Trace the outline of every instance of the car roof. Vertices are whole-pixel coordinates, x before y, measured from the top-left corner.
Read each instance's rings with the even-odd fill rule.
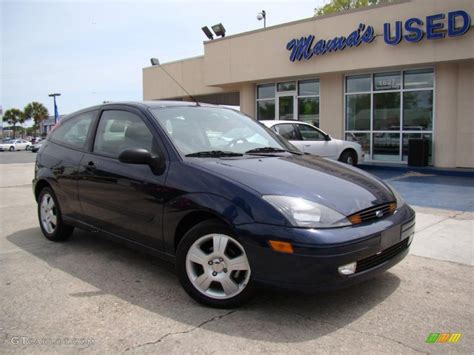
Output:
[[[117,101],[109,102],[102,104],[88,107],[81,109],[66,115],[68,118],[84,112],[95,110],[110,106],[122,105],[140,108],[153,108],[176,107],[189,107],[196,106],[196,102],[192,101],[162,100],[158,100],[154,101],[150,100],[148,101]],[[200,106],[205,107],[215,107],[228,108],[228,107],[203,103],[199,103]]]
[[[260,120],[259,122],[263,123],[268,126],[272,126],[276,124],[286,123],[287,124],[304,124],[313,126],[311,124],[303,121],[293,120]]]

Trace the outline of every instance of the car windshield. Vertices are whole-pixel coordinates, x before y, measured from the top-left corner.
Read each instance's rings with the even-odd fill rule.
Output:
[[[249,117],[237,111],[228,108],[193,106],[158,108],[150,110],[168,135],[181,154],[187,156],[205,157],[222,156],[237,156],[243,154],[270,154],[281,153],[286,151],[298,154],[302,154],[298,149],[276,134]]]

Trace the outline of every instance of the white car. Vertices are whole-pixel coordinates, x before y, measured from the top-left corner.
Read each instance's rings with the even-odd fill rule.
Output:
[[[0,151],[6,151],[25,150],[29,150],[32,144],[30,142],[23,139],[9,139],[11,140],[6,140],[0,143]]]
[[[352,165],[357,165],[357,163],[362,161],[364,156],[361,145],[355,142],[341,140],[330,137],[330,135],[310,124],[300,121],[272,120],[262,120],[260,122],[267,126],[304,152],[336,160]]]

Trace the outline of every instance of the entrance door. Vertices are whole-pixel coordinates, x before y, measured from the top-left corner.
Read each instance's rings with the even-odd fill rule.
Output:
[[[297,107],[296,102],[296,94],[291,94],[286,93],[277,95],[277,109],[276,116],[278,120],[297,120],[296,107]]]

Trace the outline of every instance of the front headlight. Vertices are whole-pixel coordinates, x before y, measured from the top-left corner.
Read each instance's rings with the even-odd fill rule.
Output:
[[[391,186],[391,190],[394,195],[396,199],[397,207],[397,209],[403,206],[405,203],[403,199],[397,191],[392,187]]]
[[[352,224],[345,216],[334,210],[320,204],[300,198],[287,196],[271,195],[266,195],[262,197],[286,217],[293,226],[311,228],[328,228],[348,226]]]

